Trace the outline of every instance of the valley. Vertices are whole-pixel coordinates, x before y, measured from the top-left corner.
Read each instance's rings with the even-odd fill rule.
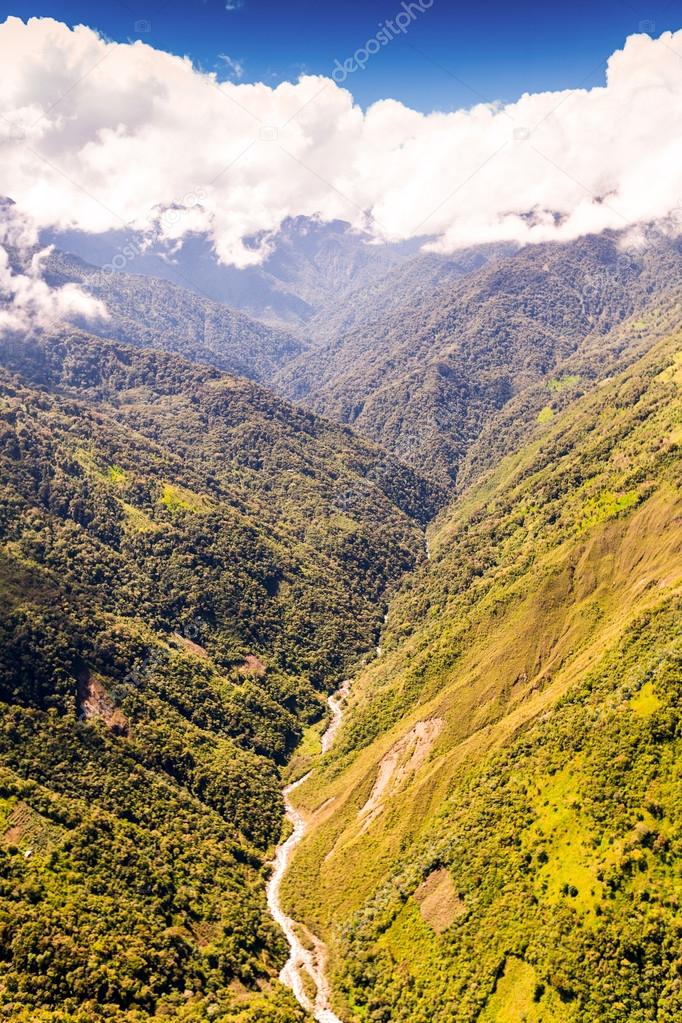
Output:
[[[292,989],[299,1003],[308,1011],[312,1013],[317,1023],[342,1023],[329,1007],[330,993],[327,972],[327,948],[309,930],[305,930],[303,940],[298,935],[299,925],[284,913],[281,903],[281,886],[296,849],[303,839],[307,830],[306,821],[292,801],[292,794],[311,777],[310,771],[284,789],[286,820],[291,827],[291,834],[277,849],[272,873],[267,886],[268,905],[275,920],[283,930],[289,944],[290,951],[289,958],[280,972],[280,980]],[[343,719],[342,702],[348,696],[349,686],[345,681],[337,693],[329,697],[328,702],[331,718],[320,739],[320,752],[324,754],[330,751]],[[308,994],[310,983],[313,987]]]
[[[614,233],[546,246],[480,246],[449,257],[368,245],[346,227],[290,225],[267,268],[269,296],[289,274],[279,317],[250,300],[241,309],[150,273],[103,273],[74,253],[50,250],[44,272],[51,287],[77,286],[106,305],[109,317],[97,326],[78,319],[0,338],[0,816],[0,992],[16,1023],[142,1023],[215,1019],[238,1023],[673,1023],[679,1018],[679,775],[682,542],[680,498],[682,275],[679,240],[663,232],[623,260],[624,238]],[[14,252],[15,266],[27,268],[36,254]]]
[[[0,1023],[682,1023],[682,144],[682,35],[679,4],[480,4],[395,0],[395,5],[262,0],[42,5],[16,0],[0,22]]]

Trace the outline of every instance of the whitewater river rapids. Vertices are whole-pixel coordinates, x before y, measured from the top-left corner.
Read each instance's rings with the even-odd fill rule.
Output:
[[[295,850],[305,836],[307,829],[304,818],[291,802],[291,794],[310,776],[310,772],[284,790],[286,817],[293,829],[288,839],[277,848],[273,872],[267,886],[267,901],[271,914],[283,931],[289,944],[290,955],[280,974],[280,980],[293,991],[296,998],[306,1011],[312,1013],[317,1023],[343,1023],[329,1006],[330,992],[326,971],[327,951],[323,942],[302,925],[298,925],[284,911],[281,904],[281,885]],[[343,719],[343,704],[348,694],[349,682],[345,681],[335,695],[329,698],[328,702],[331,713],[331,720],[321,740],[323,753],[329,752]],[[307,943],[303,944],[296,929],[306,935]],[[314,1001],[306,990],[312,986],[315,990]]]

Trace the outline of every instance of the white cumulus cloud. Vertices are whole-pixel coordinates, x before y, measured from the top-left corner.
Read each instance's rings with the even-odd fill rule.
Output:
[[[618,229],[671,214],[682,202],[682,32],[633,36],[610,58],[604,87],[525,95],[514,104],[485,104],[452,113],[421,114],[389,98],[362,111],[349,92],[327,77],[311,76],[275,87],[226,81],[195,69],[189,60],[158,51],[143,43],[111,44],[86,26],[72,30],[53,19],[8,20],[0,26],[0,60],[3,70],[0,122],[1,190],[13,197],[38,225],[98,232],[127,225],[158,230],[160,213],[166,207],[188,212],[173,219],[173,238],[198,230],[212,238],[219,259],[242,266],[259,261],[267,250],[269,235],[289,216],[305,215],[347,220],[389,241],[428,236],[441,252],[477,242],[563,240],[610,228]]]
[[[46,328],[58,322],[106,318],[107,312],[102,302],[87,295],[74,284],[70,283],[60,287],[51,287],[43,278],[43,265],[51,249],[37,247],[36,227],[14,207],[3,205],[0,209],[0,334],[39,328]]]

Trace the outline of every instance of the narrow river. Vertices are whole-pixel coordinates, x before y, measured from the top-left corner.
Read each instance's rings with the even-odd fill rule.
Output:
[[[306,928],[298,924],[284,912],[281,903],[281,885],[295,850],[305,836],[307,829],[304,818],[291,802],[291,794],[310,776],[310,772],[284,790],[286,817],[292,824],[292,832],[287,840],[277,848],[273,872],[267,887],[267,901],[272,916],[282,929],[289,944],[290,955],[280,974],[280,980],[293,991],[296,998],[306,1011],[312,1013],[317,1023],[343,1023],[330,1007],[330,990],[326,971],[327,951],[323,942]],[[343,719],[343,704],[348,694],[350,684],[348,679],[328,701],[332,719],[321,739],[322,754],[329,752]],[[297,929],[305,934],[307,942],[303,943],[297,934]],[[314,989],[315,995],[308,994]]]

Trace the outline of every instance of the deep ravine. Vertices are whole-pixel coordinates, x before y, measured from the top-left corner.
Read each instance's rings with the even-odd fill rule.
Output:
[[[293,991],[296,998],[306,1011],[312,1013],[317,1023],[344,1023],[330,1008],[330,989],[326,972],[327,950],[323,942],[303,925],[297,923],[286,914],[281,904],[281,885],[295,850],[307,832],[306,820],[291,802],[291,795],[313,772],[309,772],[284,790],[286,818],[292,824],[292,832],[285,842],[277,847],[273,872],[267,886],[267,902],[272,916],[282,929],[289,945],[290,955],[280,974],[280,980]],[[335,695],[330,696],[328,702],[331,713],[331,720],[321,739],[321,750],[323,755],[330,750],[343,720],[343,706],[349,691],[350,681],[346,680]],[[309,946],[304,945],[297,932],[304,932]],[[315,991],[314,997],[309,996],[307,989],[312,985]]]

